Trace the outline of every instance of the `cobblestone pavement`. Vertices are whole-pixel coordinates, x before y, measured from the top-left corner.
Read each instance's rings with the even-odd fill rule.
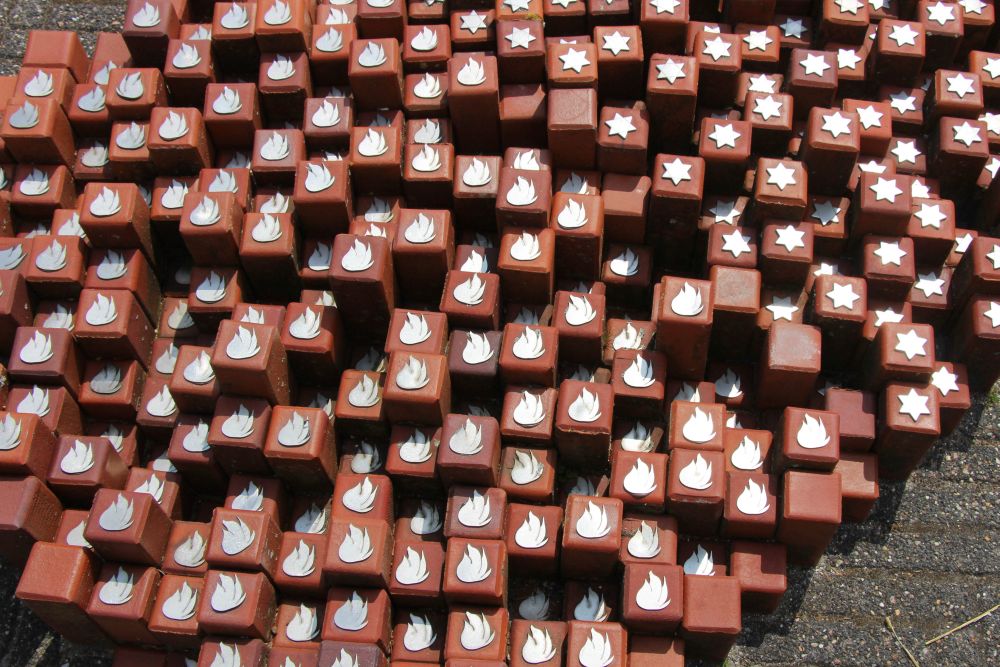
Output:
[[[750,617],[729,662],[735,667],[754,665],[904,665],[908,661],[884,626],[885,615],[891,615],[897,632],[923,666],[1000,664],[1000,612],[925,649],[922,642],[1000,602],[1000,423],[1000,405],[979,396],[957,433],[936,447],[922,467],[905,483],[882,484],[882,497],[867,522],[843,527],[820,564],[816,568],[791,570],[788,591],[777,614]],[[0,0],[0,74],[16,73],[29,29],[38,27],[76,29],[91,49],[98,31],[120,30],[123,3],[117,0],[64,0],[60,2]],[[0,564],[0,604],[0,667],[96,667],[110,663],[103,651],[71,645],[53,634],[12,597],[18,573]]]

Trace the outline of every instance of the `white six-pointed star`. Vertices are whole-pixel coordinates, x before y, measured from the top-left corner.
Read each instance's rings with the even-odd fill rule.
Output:
[[[779,162],[776,166],[766,168],[768,176],[767,183],[775,186],[780,190],[784,190],[787,185],[796,185],[795,174],[795,170],[787,166],[783,162]]]
[[[897,162],[901,164],[907,163],[914,164],[921,153],[916,147],[915,140],[909,140],[897,139],[894,146],[890,151],[896,158]]]
[[[743,211],[738,209],[736,200],[720,200],[708,211],[715,216],[714,219],[716,223],[724,223],[730,225],[735,225],[738,217]]]
[[[1000,77],[1000,58],[992,58],[986,57],[987,63],[981,68],[989,74],[991,79],[995,79]]]
[[[990,300],[990,306],[988,310],[984,312],[984,316],[991,321],[991,328],[997,328],[1000,324],[1000,304]]]
[[[1000,158],[992,157],[990,161],[984,166],[984,170],[990,173],[990,179],[995,178],[997,174],[1000,169]]]
[[[841,211],[841,207],[835,205],[832,200],[826,200],[822,201],[816,200],[813,205],[813,210],[811,217],[819,222],[822,226],[826,226],[832,223],[839,222],[839,215]]]
[[[822,54],[808,53],[804,59],[800,60],[800,64],[803,68],[806,75],[813,75],[822,77],[830,66]]]
[[[680,3],[680,0],[650,0],[649,4],[655,8],[657,14],[667,12],[665,13],[674,14],[677,7]]]
[[[552,0],[552,5],[559,5],[567,9],[569,5],[581,0]]]
[[[708,137],[714,141],[716,148],[722,148],[727,147],[736,148],[736,141],[741,137],[741,133],[736,132],[732,124],[720,124],[715,126],[714,130]]]
[[[487,28],[486,20],[487,16],[479,14],[474,10],[469,13],[461,16],[461,29],[468,30],[471,34],[475,34],[479,30]]]
[[[529,10],[529,0],[503,0],[503,4],[508,6],[512,12],[525,11]]]
[[[850,118],[841,114],[838,111],[830,115],[822,115],[823,121],[822,130],[829,132],[834,138],[838,138],[842,134],[850,134]]]
[[[760,75],[751,76],[749,80],[748,92],[755,92],[771,94],[775,93],[776,81],[765,74],[758,74]]]
[[[775,244],[785,247],[786,251],[790,253],[797,248],[805,248],[804,237],[805,233],[804,230],[799,230],[790,224],[782,228],[776,228],[776,239]]]
[[[953,126],[953,130],[954,140],[970,147],[974,144],[982,141],[979,128],[971,124],[967,121],[963,121],[962,125],[957,125]]]
[[[959,391],[959,387],[957,383],[958,375],[951,372],[947,367],[943,365],[931,374],[931,383],[940,391],[943,396],[946,396],[953,391]]]
[[[911,182],[911,198],[917,199],[924,198],[930,198],[930,189],[925,182],[922,181],[920,177],[914,176]]]
[[[908,360],[912,360],[915,356],[927,356],[926,347],[927,339],[920,336],[915,329],[910,329],[906,333],[896,333],[897,342],[895,346],[895,350],[904,354]]]
[[[673,162],[663,162],[663,178],[671,181],[675,186],[680,184],[683,181],[691,180],[690,172],[693,165],[685,163],[679,158],[674,158]]]
[[[742,253],[750,253],[751,249],[749,243],[751,237],[745,235],[738,229],[723,235],[723,244],[722,251],[731,253],[734,258],[739,258]]]
[[[889,38],[896,42],[897,46],[911,45],[916,47],[916,40],[919,34],[907,23],[897,24],[892,26],[892,31],[889,35]]]
[[[944,27],[949,22],[955,20],[954,7],[950,4],[938,1],[936,4],[927,6],[927,16],[928,20],[933,21]]]
[[[621,32],[616,30],[613,34],[603,36],[603,49],[610,52],[616,56],[623,52],[630,52],[629,43],[630,37],[621,34]]]
[[[903,313],[894,311],[890,306],[884,309],[877,309],[874,311],[875,315],[875,320],[874,327],[880,327],[886,323],[898,323],[902,321],[903,317]]]
[[[585,50],[577,50],[571,47],[566,52],[558,57],[562,62],[562,67],[563,71],[571,69],[577,73],[581,73],[583,68],[591,63],[587,57]]]
[[[771,304],[765,307],[772,313],[772,318],[774,321],[781,320],[793,321],[792,315],[799,310],[798,306],[794,305],[791,297],[781,297],[773,296]]]
[[[806,32],[806,28],[801,19],[796,19],[789,17],[780,26],[785,37],[802,38]]]
[[[859,117],[859,121],[865,129],[869,129],[872,127],[881,127],[882,123],[881,122],[884,114],[880,112],[872,105],[858,108],[856,111]]]
[[[858,168],[863,172],[881,174],[886,171],[886,166],[878,162],[874,159],[872,159],[867,162],[858,162]]]
[[[906,91],[898,91],[889,95],[890,100],[890,104],[898,113],[903,114],[916,111],[916,97],[907,93]]]
[[[981,0],[958,0],[958,4],[961,5],[966,14],[974,14],[981,15],[986,7],[986,3]]]
[[[837,53],[838,69],[844,69],[855,70],[857,66],[861,61],[861,57],[858,56],[855,49],[846,49],[840,48]]]
[[[984,113],[977,118],[985,124],[989,133],[996,135],[1000,135],[1000,114],[989,112]]]
[[[510,41],[511,49],[519,48],[528,49],[531,43],[537,39],[531,32],[530,28],[522,28],[514,27],[511,32],[505,38]]]
[[[834,282],[831,288],[825,295],[832,301],[834,309],[843,308],[850,310],[854,307],[854,303],[861,297],[854,292],[853,287],[850,283],[840,283]]]
[[[754,50],[766,51],[768,45],[772,43],[773,41],[767,34],[766,30],[750,30],[748,34],[744,36],[743,40],[747,46],[747,49],[751,51]]]
[[[880,261],[883,266],[890,265],[901,266],[901,259],[908,254],[901,248],[899,242],[892,242],[880,241],[879,248],[873,251]]]
[[[628,138],[628,132],[637,131],[633,123],[633,119],[632,115],[624,116],[616,111],[614,117],[604,122],[609,129],[608,136],[619,136],[624,140]]]
[[[919,394],[915,389],[911,387],[908,393],[898,395],[900,403],[899,413],[909,415],[914,422],[918,422],[921,415],[930,415],[931,412],[928,406],[929,396]]]
[[[970,94],[973,94],[975,91],[973,78],[964,76],[961,72],[946,78],[948,92],[954,93],[961,99]]]
[[[887,179],[878,177],[876,183],[870,186],[871,191],[875,194],[876,201],[888,201],[894,203],[897,196],[904,192],[897,186],[895,179]]]
[[[994,244],[990,252],[985,255],[991,262],[994,270],[1000,269],[1000,245]]]
[[[769,94],[767,97],[754,99],[755,104],[752,112],[761,116],[764,121],[774,117],[779,117],[781,114],[782,103]]]
[[[683,62],[676,62],[669,57],[665,62],[657,65],[657,78],[666,80],[671,84],[675,83],[677,79],[686,78]]]
[[[704,39],[703,54],[708,55],[715,61],[725,57],[730,57],[730,49],[731,45],[725,40],[718,36],[710,40]]]
[[[943,288],[946,281],[933,271],[927,273],[917,273],[917,280],[914,285],[914,289],[921,291],[926,298],[936,295],[944,296]]]
[[[960,236],[957,236],[955,240],[954,251],[959,254],[965,254],[974,238],[972,234],[968,232]]]
[[[863,3],[859,0],[836,0],[836,3],[841,13],[848,13],[856,15],[863,5]]]
[[[932,227],[936,229],[941,229],[941,223],[947,219],[947,215],[941,211],[941,204],[933,204],[921,203],[919,210],[914,213],[920,222],[922,228]]]

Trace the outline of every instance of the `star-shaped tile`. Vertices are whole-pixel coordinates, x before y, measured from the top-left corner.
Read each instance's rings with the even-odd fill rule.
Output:
[[[511,49],[519,48],[528,49],[532,41],[537,39],[531,32],[530,28],[520,28],[514,27],[511,32],[505,38],[510,41]]]
[[[1000,269],[1000,245],[994,244],[990,252],[985,255],[991,262],[994,270]]]
[[[769,94],[767,97],[755,99],[753,112],[761,116],[763,120],[767,121],[772,118],[781,116],[782,103],[778,101]]]
[[[728,234],[723,234],[723,244],[722,251],[731,253],[734,258],[739,258],[742,253],[750,253],[751,249],[749,243],[751,237],[744,235],[741,231],[737,229]]]
[[[741,133],[736,132],[732,124],[720,124],[715,126],[714,130],[708,137],[715,142],[716,148],[722,148],[727,147],[736,148],[736,141],[741,137]]]
[[[708,55],[715,61],[725,57],[730,57],[730,49],[731,45],[720,37],[716,37],[711,40],[704,40],[703,54]]]
[[[859,117],[859,121],[865,129],[869,129],[873,127],[882,127],[882,119],[884,114],[876,109],[872,104],[867,106],[858,108],[856,111]]]
[[[786,251],[790,253],[797,248],[805,248],[804,238],[805,232],[797,229],[791,225],[784,227],[775,229],[777,237],[775,244],[785,247]]]
[[[986,7],[986,3],[981,0],[958,0],[958,4],[962,6],[964,13],[981,15]]]
[[[868,4],[873,11],[877,11],[886,8],[888,0],[868,0]]]
[[[806,76],[813,75],[822,77],[830,66],[823,55],[810,53],[798,63],[803,67]]]
[[[791,297],[781,297],[773,296],[771,304],[765,307],[772,313],[772,319],[775,321],[782,320],[793,321],[792,315],[799,310],[798,306],[794,305]]]
[[[884,309],[877,309],[874,311],[875,315],[875,319],[874,326],[878,328],[882,326],[885,323],[898,323],[902,321],[903,317],[903,313],[894,311],[890,306]]]
[[[927,6],[927,17],[929,21],[933,21],[943,26],[956,19],[954,12],[954,7],[950,4],[938,1],[936,4]]]
[[[984,167],[985,170],[989,172],[991,179],[996,178],[998,171],[1000,171],[1000,158],[992,157],[990,161]]]
[[[863,3],[859,0],[836,0],[836,3],[841,13],[847,13],[856,15],[863,5]]]
[[[912,360],[918,356],[927,356],[926,347],[927,339],[920,336],[915,329],[910,329],[908,332],[896,334],[897,341],[894,350],[904,354],[908,360]]]
[[[665,62],[657,65],[657,78],[666,80],[671,84],[675,83],[677,79],[686,78],[683,62],[676,62],[669,58]]]
[[[997,328],[1000,324],[1000,306],[997,302],[991,301],[990,304],[990,308],[984,312],[984,316],[988,318],[991,322],[991,328]]]
[[[663,162],[663,178],[671,181],[675,186],[680,184],[683,181],[691,180],[690,172],[692,165],[685,163],[678,158],[674,158],[673,162]]]
[[[874,159],[872,159],[867,162],[859,162],[858,166],[861,171],[867,173],[883,174],[886,170],[886,166],[878,162]]]
[[[609,129],[608,136],[619,136],[625,141],[628,137],[628,133],[636,130],[633,121],[633,115],[624,116],[616,111],[613,118],[604,122]]]
[[[838,283],[834,282],[831,289],[825,295],[832,301],[834,309],[843,308],[849,310],[853,308],[855,302],[861,298],[854,292],[853,287],[850,283]]]
[[[558,57],[562,62],[562,71],[571,70],[581,74],[583,67],[592,64],[587,57],[585,50],[577,50],[571,47],[566,52]]]
[[[822,201],[816,200],[813,205],[813,210],[811,217],[819,222],[823,227],[833,223],[839,222],[839,215],[841,211],[841,207],[835,205],[832,200],[826,200]]]
[[[657,14],[664,13],[674,14],[677,7],[680,3],[680,0],[650,0],[649,4],[655,8]]]
[[[911,198],[916,199],[925,198],[930,198],[931,195],[929,187],[923,182],[919,176],[914,176],[911,182]]]
[[[980,128],[972,125],[966,120],[960,125],[953,126],[954,140],[970,147],[974,144],[982,141],[980,134]]]
[[[898,113],[903,114],[909,112],[916,111],[916,97],[903,91],[899,91],[894,93],[890,94],[890,104]]]
[[[775,93],[776,81],[765,74],[758,74],[760,75],[750,76],[748,92],[755,92],[771,94]]]
[[[838,111],[830,115],[822,115],[823,121],[822,130],[829,132],[834,138],[838,138],[842,134],[850,134],[850,118],[843,115]]]
[[[780,26],[784,36],[798,39],[803,37],[804,33],[806,32],[806,28],[802,20],[789,17]]]
[[[944,296],[943,288],[945,284],[945,280],[940,277],[934,271],[927,273],[917,273],[917,280],[914,284],[915,289],[923,292],[925,298],[929,298],[934,295]]]
[[[766,168],[767,174],[767,184],[774,185],[780,190],[784,190],[787,186],[796,184],[795,175],[795,170],[787,166],[780,161],[776,166]]]
[[[720,200],[708,211],[715,216],[715,223],[724,223],[730,225],[735,225],[738,217],[743,211],[736,208],[737,200]]]
[[[959,387],[957,383],[958,376],[950,371],[944,366],[942,366],[931,374],[931,384],[937,388],[941,392],[942,396],[946,396],[953,391],[959,391]]]
[[[879,248],[873,251],[873,254],[877,256],[883,266],[890,265],[901,266],[901,261],[908,253],[901,248],[899,242],[892,242],[880,241]]]
[[[469,13],[461,16],[461,29],[467,30],[473,35],[481,29],[485,30],[487,26],[486,20],[487,16],[479,14],[474,10]]]
[[[928,406],[929,396],[919,394],[912,386],[907,394],[900,394],[898,397],[900,402],[899,413],[907,415],[916,423],[922,415],[930,415],[931,412]]]
[[[965,233],[964,235],[956,236],[954,250],[957,254],[964,254],[968,249],[974,239],[973,235],[970,233]]]
[[[871,191],[875,194],[876,201],[887,201],[894,203],[897,196],[904,192],[897,186],[895,179],[887,179],[879,177],[876,183],[870,186]]]
[[[772,43],[773,41],[767,34],[766,30],[750,30],[748,34],[744,36],[743,40],[747,46],[748,51],[756,50],[766,51],[768,45]]]
[[[915,164],[917,159],[922,153],[916,147],[915,140],[907,140],[897,139],[895,145],[890,151],[896,157],[897,163],[902,164],[906,163]]]
[[[817,277],[824,275],[840,275],[838,267],[829,263],[821,261],[816,269],[814,270],[813,275]]]
[[[995,135],[1000,135],[1000,114],[990,112],[986,112],[979,116],[978,120],[982,121],[986,125],[988,133]]]
[[[953,76],[946,77],[947,85],[947,91],[955,94],[961,99],[970,94],[973,94],[975,91],[973,78],[964,76],[961,72]]]
[[[529,0],[503,0],[503,4],[509,7],[512,12],[525,11],[529,10]]]
[[[1000,58],[992,58],[986,57],[987,62],[982,69],[988,73],[992,79],[1000,78]]]
[[[916,47],[916,38],[920,35],[907,23],[892,25],[892,31],[888,37],[896,42],[897,46],[911,45]]]
[[[941,223],[947,219],[947,216],[942,212],[940,204],[933,204],[921,203],[920,209],[913,214],[920,220],[921,228],[932,227],[936,229],[941,229]]]
[[[613,34],[603,36],[603,44],[602,48],[610,52],[616,56],[623,52],[630,52],[629,41],[631,37],[622,34],[616,30]]]
[[[560,5],[565,9],[570,5],[581,0],[552,0],[552,5]]]
[[[857,65],[863,60],[858,56],[855,49],[846,49],[840,48],[837,53],[838,65],[837,64],[838,69],[844,69],[855,70]]]

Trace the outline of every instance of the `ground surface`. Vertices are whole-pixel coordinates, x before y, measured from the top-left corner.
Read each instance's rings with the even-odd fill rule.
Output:
[[[960,428],[950,439],[939,444],[906,484],[883,484],[882,496],[871,518],[863,524],[843,527],[820,564],[811,570],[791,570],[785,602],[774,616],[748,618],[738,645],[729,656],[731,665],[904,665],[908,661],[884,626],[884,616],[891,615],[897,632],[922,665],[1000,665],[1000,612],[928,648],[921,648],[924,641],[1000,602],[1000,407],[980,397]],[[29,29],[38,27],[79,30],[89,50],[99,30],[120,30],[123,3],[118,0],[21,0],[0,0],[0,74],[16,73]],[[13,599],[18,573],[0,563],[0,667],[99,667],[109,663],[104,652],[69,645],[51,632]]]

